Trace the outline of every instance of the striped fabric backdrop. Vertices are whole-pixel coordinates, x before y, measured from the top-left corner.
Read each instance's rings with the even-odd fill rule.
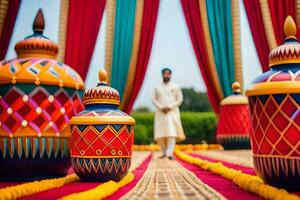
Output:
[[[290,14],[297,23],[298,30],[300,26],[300,0],[243,0],[251,31],[256,48],[257,52],[263,71],[269,70],[268,62],[268,58],[269,52],[279,44],[283,43],[285,37],[284,35],[283,26],[285,19]],[[298,31],[297,36],[299,40],[300,31]]]
[[[143,82],[150,55],[159,5],[159,0],[129,0],[125,2],[121,0],[107,0],[107,18],[106,41],[106,54],[105,67],[108,73],[110,85],[119,91],[121,99],[121,104],[120,108],[126,112],[130,112],[133,106],[135,100]]]
[[[21,0],[0,0],[0,60],[6,59],[5,58],[8,48],[10,41],[14,28],[15,23],[19,9],[21,2]]]
[[[235,81],[238,81],[243,86],[243,79],[241,57],[240,27],[239,10],[239,1],[237,0],[224,1],[220,0],[181,0],[181,3],[187,24],[194,49],[199,65],[200,70],[204,79],[206,85],[209,98],[215,112],[219,112],[219,104],[222,99],[232,94],[231,84]]]

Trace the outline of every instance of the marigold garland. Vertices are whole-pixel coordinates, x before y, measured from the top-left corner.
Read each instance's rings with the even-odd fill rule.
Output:
[[[60,178],[48,179],[37,181],[21,184],[13,186],[10,186],[0,189],[0,199],[7,200],[11,200],[36,194],[45,191],[52,189],[58,188],[70,183],[80,180],[78,176],[76,174],[72,174],[65,177]],[[117,183],[110,181],[105,183],[94,189],[98,188],[97,193],[98,191],[103,189],[105,190],[105,194],[107,194],[107,191],[110,191],[109,195],[110,195],[115,192],[120,188],[132,181],[134,177],[132,173],[130,173],[119,182]],[[135,162],[131,168],[131,171],[135,170],[138,167],[150,156],[149,154],[145,154],[145,156],[142,156],[141,159],[135,160]],[[81,194],[82,193],[75,193],[74,194],[75,195]],[[117,184],[118,188],[116,188],[116,184]],[[72,196],[74,195],[72,194],[68,196]],[[113,190],[112,186],[114,186]],[[66,198],[68,197],[67,195]],[[104,195],[103,198],[105,197]]]
[[[188,150],[192,151],[205,150],[220,150],[224,148],[219,144],[179,144],[175,146],[176,149],[181,150]],[[159,145],[155,144],[152,144],[148,145],[133,145],[133,150],[136,151],[159,151],[160,149]]]
[[[202,159],[193,157],[179,150],[175,150],[175,155],[180,159],[186,162],[197,166],[205,170],[210,171],[214,173],[222,176],[227,179],[231,181],[245,191],[253,193],[265,199],[276,200],[299,200],[300,198],[296,195],[291,194],[287,192],[287,191],[283,189],[279,189],[275,187],[265,184],[259,177],[243,173],[243,172],[225,166],[220,162],[211,162],[203,160]]]
[[[93,199],[97,200],[105,198],[111,195],[117,191],[122,187],[123,187],[129,183],[134,179],[134,174],[130,172],[120,181],[118,182],[113,181],[109,181],[102,184],[93,189],[83,192],[75,193],[66,196],[61,199],[62,200],[74,200],[78,199],[79,200],[83,199],[88,200],[93,200]]]
[[[44,180],[31,182],[18,185],[14,186],[11,186],[0,189],[0,199],[6,200],[10,200],[19,198],[31,195],[51,189],[62,187],[62,186],[72,182],[79,181],[79,177],[74,174],[72,174],[62,178],[46,179]]]

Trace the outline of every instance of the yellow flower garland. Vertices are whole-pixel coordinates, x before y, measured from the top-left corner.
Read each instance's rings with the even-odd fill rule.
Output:
[[[118,182],[113,181],[109,181],[100,185],[95,188],[84,192],[74,193],[70,195],[68,195],[62,198],[62,200],[74,200],[78,199],[79,200],[83,199],[88,200],[93,200],[93,199],[97,200],[105,198],[111,195],[117,191],[122,187],[123,187],[129,183],[134,179],[134,174],[130,172],[120,181]]]
[[[192,151],[203,150],[220,150],[224,148],[219,144],[177,144],[175,148],[179,150],[188,150]],[[133,145],[133,150],[136,151],[159,151],[160,149],[159,145],[155,144],[152,144],[148,145]]]
[[[210,171],[214,173],[222,176],[227,179],[231,181],[245,191],[253,193],[265,199],[276,200],[299,200],[300,198],[296,195],[291,194],[287,192],[287,191],[283,189],[279,189],[275,187],[265,184],[259,177],[243,173],[243,172],[225,166],[219,162],[211,162],[190,156],[183,152],[179,150],[175,150],[175,155],[180,159],[186,162],[197,166],[205,170]]]
[[[74,174],[72,174],[62,178],[47,179],[45,180],[31,182],[18,185],[14,186],[7,187],[0,189],[0,199],[6,200],[10,200],[19,198],[35,194],[44,191],[51,189],[62,187],[62,186],[72,182],[79,181],[79,178]]]
[[[21,184],[13,186],[10,186],[0,189],[0,199],[7,200],[11,200],[32,195],[45,191],[52,189],[58,188],[70,183],[80,180],[78,176],[73,173],[73,174],[60,178],[48,179]],[[90,192],[104,190],[104,194],[102,191],[100,192],[102,196],[101,198],[105,198],[105,195],[110,195],[133,180],[134,176],[131,172],[121,180],[121,181],[117,183],[112,181],[109,181],[99,186],[94,189],[87,191],[87,194],[90,194]],[[146,156],[141,159],[136,161],[135,166],[131,169],[132,171],[136,169],[142,163],[149,157]],[[74,195],[85,195],[85,191],[84,194],[78,193],[74,193]],[[74,199],[73,194],[66,196],[67,199],[70,195]]]

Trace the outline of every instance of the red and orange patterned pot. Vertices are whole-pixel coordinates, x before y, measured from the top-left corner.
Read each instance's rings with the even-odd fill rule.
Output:
[[[86,109],[71,119],[71,128],[72,134],[70,142],[71,155],[71,159],[73,170],[81,179],[89,181],[102,181],[113,180],[118,181],[124,177],[128,172],[131,163],[132,151],[132,147],[134,140],[134,127],[135,121],[132,117],[117,109],[120,103],[120,99],[118,91],[108,86],[106,82],[107,76],[105,71],[101,70],[99,74],[100,82],[96,87],[85,91],[83,98],[83,103]]]
[[[300,45],[296,38],[296,27],[292,18],[288,17],[285,22],[284,27],[286,38],[284,43],[272,50],[269,56],[269,62],[270,70],[264,73],[254,80],[253,84],[246,93],[249,98],[254,133],[252,134],[251,138],[255,168],[258,174],[268,183],[280,187],[291,189],[300,189],[300,97]]]
[[[58,50],[58,46],[43,35],[44,24],[43,15],[40,10],[33,24],[34,34],[17,43],[15,47],[18,58],[0,62],[0,179],[19,180],[32,180],[48,178],[66,175],[71,164],[69,155],[68,142],[70,134],[69,123],[72,116],[82,111],[83,107],[80,97],[83,93],[84,84],[81,78],[73,69],[66,65],[55,60]]]
[[[225,149],[250,149],[250,134],[252,130],[252,127],[249,106],[247,97],[240,94],[240,84],[237,82],[232,83],[232,87],[234,94],[225,98],[220,102],[221,106],[219,115],[219,119],[216,132],[216,136],[217,142],[221,144]]]

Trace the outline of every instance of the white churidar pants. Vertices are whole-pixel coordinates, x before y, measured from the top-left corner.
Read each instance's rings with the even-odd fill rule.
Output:
[[[176,138],[174,137],[161,137],[163,138],[159,138],[158,137],[157,142],[160,147],[163,154],[164,155],[168,156],[172,156],[173,154],[173,153],[175,146],[176,142]]]

